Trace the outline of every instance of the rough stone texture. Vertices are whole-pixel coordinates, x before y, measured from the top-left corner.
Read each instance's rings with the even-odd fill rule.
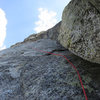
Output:
[[[99,2],[100,0],[72,0],[65,8],[63,12],[62,18],[61,31],[60,35],[59,35],[58,39],[62,45],[66,48],[67,48],[72,52],[77,55],[87,60],[95,63],[99,63],[100,65],[100,15],[99,8],[100,6],[96,6],[98,3],[98,5],[100,4]]]
[[[80,73],[82,80],[88,99],[89,100],[100,100],[100,64],[91,63],[82,59],[83,58],[88,60],[93,62],[100,63],[100,46],[99,48],[100,42],[100,30],[99,25],[100,27],[100,21],[99,6],[97,7],[95,3],[95,1],[91,0],[92,1],[86,0],[72,0],[68,6],[64,9],[63,16],[62,25],[61,22],[52,28],[44,32],[42,32],[38,34],[33,34],[27,38],[22,42],[20,42],[3,51],[0,51],[0,100],[85,100],[85,98],[76,72],[73,68],[63,57],[54,55],[48,54],[44,52],[40,52],[40,50],[47,51],[52,53],[64,55],[75,65],[77,69]],[[63,46],[65,47],[63,47],[56,41],[54,41],[58,39]],[[66,47],[70,48],[68,49],[70,50],[63,48]],[[82,57],[82,58],[75,56],[78,55]],[[61,28],[61,34],[60,31],[60,26]],[[77,55],[72,54],[74,53]]]
[[[100,0],[87,0],[93,5],[94,5],[94,6],[100,13]]]
[[[84,60],[76,56],[66,49],[64,48],[59,44],[55,41],[48,39],[42,39],[34,42],[28,41],[22,44],[20,44],[11,48],[9,48],[0,52],[0,100],[85,100],[81,86],[77,75],[75,71],[72,67],[63,57],[57,56],[52,55],[37,51],[36,50],[35,48],[46,51],[58,54],[60,54],[64,55],[76,66],[80,73],[88,98],[88,100],[100,100],[100,65],[98,64],[94,64]]]

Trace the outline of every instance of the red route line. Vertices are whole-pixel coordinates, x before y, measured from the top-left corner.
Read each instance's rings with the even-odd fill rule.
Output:
[[[50,54],[52,55],[61,56],[63,57],[70,63],[77,73],[81,86],[85,97],[85,100],[88,100],[88,98],[86,94],[82,80],[81,76],[80,76],[79,72],[72,62],[65,56],[60,54],[57,54],[45,51],[40,50],[36,48],[32,48],[35,49],[37,51],[38,51]]]

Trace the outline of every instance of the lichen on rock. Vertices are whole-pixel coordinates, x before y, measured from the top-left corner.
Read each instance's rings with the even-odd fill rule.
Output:
[[[60,42],[64,47],[69,49],[70,51],[86,60],[96,63],[100,63],[100,31],[100,14],[93,4],[91,3],[93,0],[90,3],[90,0],[72,0],[65,8],[63,12],[62,19],[61,27],[59,37],[58,35],[58,39]]]

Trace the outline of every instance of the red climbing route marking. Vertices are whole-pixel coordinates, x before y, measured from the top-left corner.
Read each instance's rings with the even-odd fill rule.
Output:
[[[46,53],[53,55],[64,57],[67,61],[68,62],[70,63],[73,68],[74,68],[77,73],[81,86],[85,97],[85,100],[88,100],[88,98],[86,94],[82,80],[78,70],[77,69],[74,65],[66,56],[59,54],[57,54],[45,51],[40,50],[36,48],[33,48],[34,50]]]

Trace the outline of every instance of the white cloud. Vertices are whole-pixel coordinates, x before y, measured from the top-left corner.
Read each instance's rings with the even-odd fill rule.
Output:
[[[5,14],[5,13],[0,7],[0,50],[7,48],[6,47],[4,44],[4,42],[6,35],[6,30],[7,20]]]
[[[33,29],[37,32],[39,32],[44,31],[54,26],[57,22],[56,15],[57,13],[53,11],[48,11],[48,9],[41,8],[37,9],[39,10],[39,17],[38,15],[39,20],[35,23],[36,27]]]

